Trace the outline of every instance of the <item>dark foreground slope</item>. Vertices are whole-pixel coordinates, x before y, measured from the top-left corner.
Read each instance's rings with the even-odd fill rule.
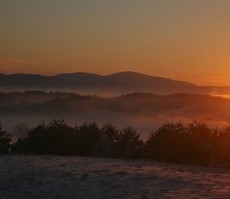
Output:
[[[0,159],[1,170],[0,171],[0,195],[7,199],[20,199],[41,198],[45,199],[58,198],[82,199],[86,198],[99,199],[106,198],[110,199],[115,198],[125,199],[130,198],[134,199],[185,198],[229,198],[230,186],[229,180],[230,176],[229,171],[181,165],[135,160],[123,160],[113,159],[91,158],[54,156],[5,156]]]

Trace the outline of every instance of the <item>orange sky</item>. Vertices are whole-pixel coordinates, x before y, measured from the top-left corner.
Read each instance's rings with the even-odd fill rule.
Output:
[[[114,1],[102,0],[80,0],[76,1],[70,0],[41,0],[37,1],[21,0],[0,0],[0,22],[1,26],[0,37],[0,73],[32,73],[51,74],[82,71],[103,74],[108,74],[121,71],[133,71],[188,81],[203,85],[230,85],[230,11],[230,0],[147,0],[143,1],[137,0],[118,0]]]

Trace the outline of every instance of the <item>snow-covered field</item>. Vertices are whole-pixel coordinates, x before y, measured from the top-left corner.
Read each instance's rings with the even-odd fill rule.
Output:
[[[108,159],[95,158],[42,156],[0,156],[0,198],[3,199],[63,199],[93,199],[134,198],[139,199],[176,198],[230,198],[230,171],[183,165],[179,165],[147,161]]]

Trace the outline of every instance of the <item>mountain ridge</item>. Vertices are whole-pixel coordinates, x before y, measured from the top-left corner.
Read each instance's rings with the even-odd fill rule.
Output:
[[[130,71],[126,71],[105,75],[100,75],[92,73],[83,72],[69,73],[65,73],[53,75],[27,74],[0,74],[0,90],[8,90],[6,89],[15,90],[28,90],[35,89],[44,90],[63,91],[67,90],[68,91],[80,93],[99,94],[108,93],[113,94],[123,94],[137,92],[149,92],[159,94],[184,93],[206,94],[210,93],[214,90],[218,93],[218,88],[228,94],[228,91],[230,94],[230,87],[225,87],[199,86],[190,82],[174,80],[173,79],[149,75]]]

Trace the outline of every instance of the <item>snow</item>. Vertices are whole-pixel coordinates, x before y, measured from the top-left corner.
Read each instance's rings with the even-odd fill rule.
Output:
[[[104,199],[119,198],[127,199],[132,198],[136,199],[179,198],[229,198],[230,194],[230,171],[226,170],[208,168],[202,167],[155,162],[151,161],[133,160],[111,159],[76,157],[40,156],[0,156],[0,198],[7,199],[34,199],[38,198],[47,199],[92,199]]]

